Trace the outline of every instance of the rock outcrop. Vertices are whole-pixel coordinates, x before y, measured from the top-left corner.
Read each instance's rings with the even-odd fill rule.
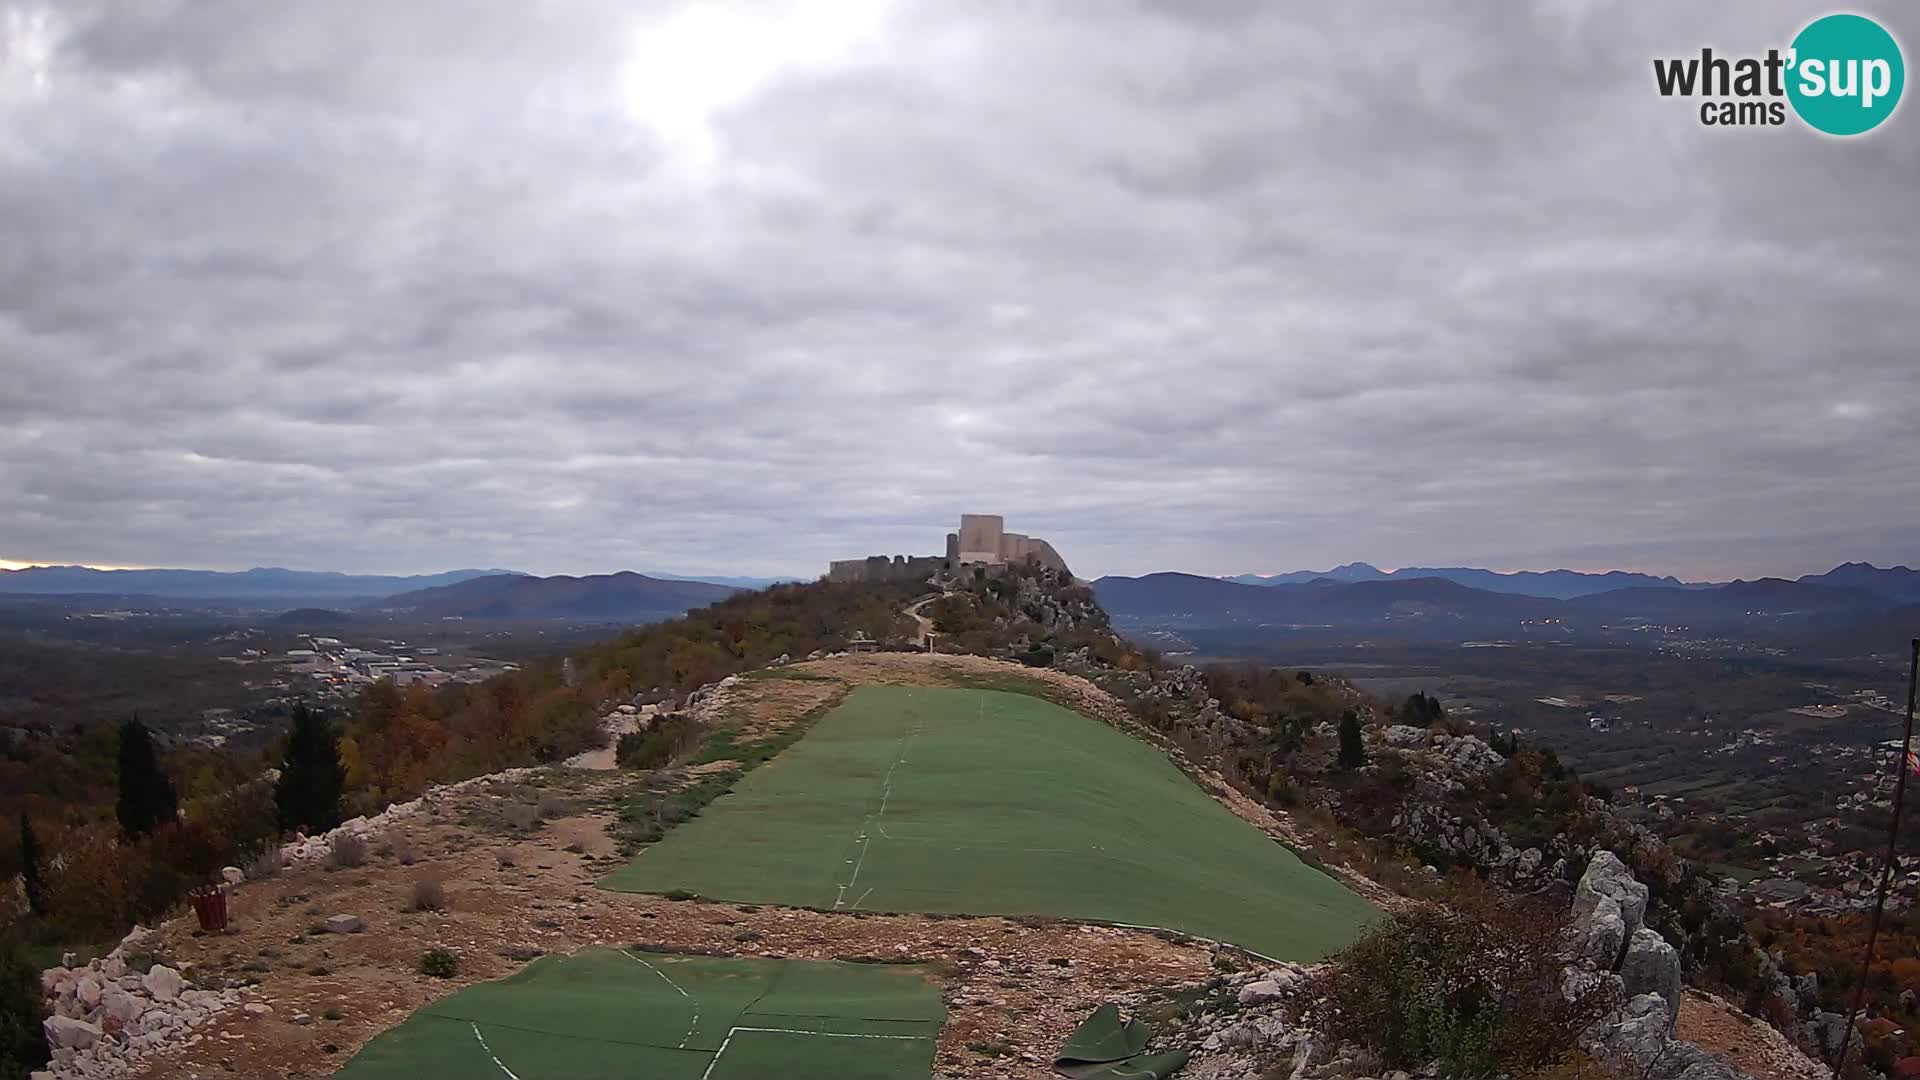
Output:
[[[1613,1070],[1653,1080],[1740,1080],[1746,1075],[1726,1060],[1672,1036],[1680,1009],[1681,969],[1678,951],[1656,931],[1644,925],[1649,891],[1612,851],[1601,850],[1594,855],[1575,889],[1568,963],[1562,985],[1572,989],[1603,979],[1616,980],[1627,1001],[1581,1036],[1581,1047]]]
[[[1679,954],[1659,933],[1644,927],[1633,932],[1618,971],[1625,994],[1636,997],[1643,994],[1657,994],[1665,1003],[1671,1017],[1676,1023],[1680,1004],[1681,966]]]
[[[1610,851],[1601,850],[1594,855],[1575,889],[1573,903],[1574,918],[1580,934],[1575,955],[1602,970],[1612,970],[1618,965],[1629,940],[1643,927],[1649,892],[1645,885],[1637,881],[1621,860]]]
[[[144,972],[129,968],[128,958],[148,932],[136,926],[113,952],[82,967],[61,966],[44,971],[40,980],[50,1013],[43,1025],[52,1054],[50,1073],[61,1077],[117,1078],[138,1072],[138,1062],[168,1040],[198,1041],[197,1030],[227,1010],[244,1004],[248,992],[240,989],[196,989],[178,969],[157,962]]]

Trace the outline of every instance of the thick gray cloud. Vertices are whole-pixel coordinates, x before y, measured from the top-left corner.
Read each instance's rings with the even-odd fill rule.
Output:
[[[1821,4],[1247,4],[840,3],[711,5],[445,0],[287,5],[238,0],[0,2],[0,558],[230,568],[262,563],[375,571],[504,564],[540,572],[645,569],[813,573],[831,556],[933,549],[960,510],[1003,511],[1011,527],[1050,537],[1081,572],[1276,570],[1336,563],[1627,566],[1702,574],[1802,573],[1848,558],[1913,559],[1920,514],[1920,352],[1920,125],[1913,102],[1868,138],[1831,141],[1799,127],[1715,130],[1652,90],[1651,58],[1782,46]],[[1913,11],[1892,4],[1874,12],[1908,42],[1920,42]]]

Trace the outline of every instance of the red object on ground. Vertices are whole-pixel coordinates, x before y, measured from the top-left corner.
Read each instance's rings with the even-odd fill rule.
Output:
[[[202,930],[210,932],[223,931],[228,927],[228,910],[226,889],[222,886],[211,886],[194,891],[189,898]]]

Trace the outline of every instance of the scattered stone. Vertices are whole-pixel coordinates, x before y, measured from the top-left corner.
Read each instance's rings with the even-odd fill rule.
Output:
[[[120,1024],[129,1024],[138,1019],[147,1009],[146,1002],[141,998],[116,986],[105,991],[101,998],[101,1006],[104,1016],[112,1018]]]
[[[185,980],[178,971],[165,965],[155,964],[141,980],[141,986],[155,999],[161,1001],[171,1001],[177,997],[185,984]]]
[[[101,1038],[103,1031],[98,1025],[67,1016],[56,1015],[47,1017],[43,1025],[48,1043],[51,1047],[78,1050],[90,1048]]]
[[[220,869],[221,877],[228,886],[237,886],[245,881],[245,873],[240,867],[227,866]]]
[[[1249,983],[1240,988],[1237,997],[1238,1002],[1243,1005],[1260,1005],[1282,1000],[1285,995],[1285,988],[1275,981],[1265,979]]]
[[[324,925],[327,932],[338,934],[356,933],[364,930],[364,924],[360,916],[349,914],[337,914],[327,918]]]
[[[252,1002],[243,1006],[243,1013],[254,1016],[266,1016],[272,1014],[274,1008],[269,1004],[258,1002]]]
[[[295,1025],[302,1026],[306,1026],[312,1024],[313,1018],[308,1014],[301,1012],[295,1014],[289,1018],[289,1022]]]

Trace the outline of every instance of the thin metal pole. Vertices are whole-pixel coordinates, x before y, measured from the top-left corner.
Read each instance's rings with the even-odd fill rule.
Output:
[[[1897,839],[1901,824],[1904,792],[1910,768],[1908,755],[1912,749],[1916,702],[1916,685],[1920,680],[1920,637],[1912,640],[1903,743],[1896,765],[1896,780],[1885,867],[1877,895],[1865,954],[1863,958],[1853,1001],[1833,1067],[1836,1080],[1841,1080],[1856,1021],[1863,1004],[1886,899],[1894,872]]]

